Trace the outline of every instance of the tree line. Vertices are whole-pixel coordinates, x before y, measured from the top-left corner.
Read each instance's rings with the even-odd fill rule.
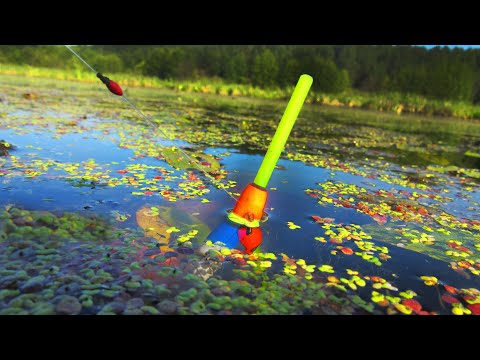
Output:
[[[127,72],[162,78],[178,79],[219,78],[230,82],[252,84],[261,87],[282,87],[294,85],[300,73],[308,73],[314,77],[314,89],[328,93],[337,93],[352,89],[368,92],[395,92],[416,94],[435,99],[480,103],[480,50],[442,47],[438,46],[431,49],[417,46],[371,45],[162,45],[94,45],[90,46],[75,46],[76,50],[96,68],[106,73]],[[64,46],[52,45],[1,45],[0,50],[0,63],[28,64],[32,66],[74,69],[84,67]]]

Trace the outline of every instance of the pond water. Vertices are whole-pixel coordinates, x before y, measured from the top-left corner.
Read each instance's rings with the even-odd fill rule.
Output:
[[[191,313],[240,314],[322,314],[326,313],[423,314],[478,314],[480,305],[480,216],[479,209],[480,123],[461,120],[426,118],[305,105],[269,184],[266,210],[269,219],[260,227],[264,238],[257,255],[210,251],[206,258],[196,252],[208,233],[226,220],[226,211],[234,207],[234,199],[254,177],[287,103],[143,89],[127,89],[128,96],[156,122],[161,131],[143,123],[121,100],[109,95],[99,85],[5,76],[0,77],[0,140],[12,145],[0,159],[0,313],[5,314],[187,314]],[[176,147],[196,155],[226,191],[219,188],[203,174],[184,165]],[[205,265],[213,275],[203,279],[195,269]],[[276,296],[290,299],[275,305]]]

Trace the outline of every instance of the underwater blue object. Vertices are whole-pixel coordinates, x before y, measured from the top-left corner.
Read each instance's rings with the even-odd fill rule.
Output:
[[[219,242],[224,243],[227,248],[232,249],[237,248],[240,244],[240,240],[238,234],[239,226],[229,221],[224,221],[211,232],[207,239],[214,243],[218,241]]]
[[[244,250],[248,253],[251,253],[257,249],[261,242],[262,238],[262,233],[260,228],[250,228],[227,220],[218,225],[206,239],[214,243],[219,242],[225,244],[224,247],[231,249],[239,249],[239,245],[242,245]]]

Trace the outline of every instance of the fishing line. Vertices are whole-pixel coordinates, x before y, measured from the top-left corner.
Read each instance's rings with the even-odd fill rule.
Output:
[[[97,71],[91,66],[82,58],[72,49],[67,45],[64,46],[68,49],[81,60],[84,64],[90,68],[93,72],[98,73],[98,71]]]
[[[77,53],[67,45],[63,45],[70,51],[80,60],[94,72],[95,72],[97,76],[107,87],[110,91],[116,95],[120,96],[126,103],[155,129],[162,131],[164,137],[168,139],[167,135],[161,127],[157,127],[149,117],[148,117],[136,106],[127,98],[121,89],[116,83],[105,77],[101,73],[97,71],[90,65]],[[193,164],[218,188],[221,189],[228,195],[236,202],[237,200],[233,195],[224,188],[222,183],[218,181],[205,170],[201,164],[195,159],[191,157],[179,147],[177,147],[180,152]]]

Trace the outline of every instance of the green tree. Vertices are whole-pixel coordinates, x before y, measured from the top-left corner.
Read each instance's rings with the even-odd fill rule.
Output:
[[[313,63],[313,67],[309,70],[314,79],[313,88],[322,92],[335,93],[340,92],[346,89],[349,85],[349,81],[348,72],[344,71],[339,71],[337,67],[333,61],[328,59],[316,58]]]
[[[226,64],[225,73],[225,78],[231,81],[241,83],[246,81],[247,77],[247,62],[245,54],[242,52],[238,52],[228,59]]]
[[[282,84],[283,85],[295,85],[297,80],[298,80],[299,76],[306,72],[304,69],[302,72],[302,67],[299,61],[295,58],[289,58],[285,66],[284,70],[280,72],[280,78],[281,76],[284,80]]]
[[[254,65],[253,70],[253,80],[254,84],[265,87],[275,85],[275,81],[279,70],[279,66],[276,59],[271,50],[267,49],[261,53],[256,56]]]
[[[144,70],[147,75],[156,76],[162,79],[170,78],[174,78],[180,75],[180,65],[184,59],[184,51],[178,48],[172,47],[173,48],[161,47],[159,48],[155,48],[148,52],[148,56],[146,61],[146,65],[144,66]]]

